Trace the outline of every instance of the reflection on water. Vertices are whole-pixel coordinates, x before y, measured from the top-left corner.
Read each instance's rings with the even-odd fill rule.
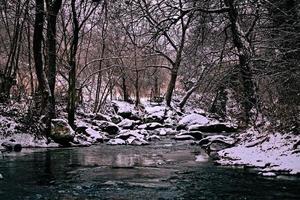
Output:
[[[169,142],[167,145],[163,143],[154,145],[140,147],[124,146],[110,146],[102,145],[85,148],[53,149],[39,152],[26,153],[21,156],[13,156],[0,161],[0,171],[4,176],[4,180],[0,181],[0,199],[14,200],[21,199],[49,199],[53,200],[58,199],[138,199],[300,199],[299,189],[300,185],[299,180],[271,179],[265,179],[247,171],[214,166],[208,159],[206,154],[197,147],[184,145],[180,143]]]

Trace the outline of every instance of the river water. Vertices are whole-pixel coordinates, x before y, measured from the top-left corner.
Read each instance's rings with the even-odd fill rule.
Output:
[[[215,166],[208,158],[206,154],[197,146],[191,146],[183,142],[177,142],[168,140],[146,146],[109,146],[104,144],[87,147],[60,149],[40,149],[36,150],[28,149],[19,154],[6,155],[4,159],[0,159],[0,172],[5,177],[0,182],[0,200],[34,200],[45,199],[54,200],[58,199],[67,200],[80,200],[113,199],[123,200],[140,199],[225,199],[300,199],[300,179],[293,177],[266,178],[258,175],[252,170]]]

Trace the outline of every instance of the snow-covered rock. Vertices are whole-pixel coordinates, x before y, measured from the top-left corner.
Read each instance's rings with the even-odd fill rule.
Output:
[[[123,117],[123,118],[127,118],[131,117],[132,113],[133,115],[134,105],[124,101],[113,101],[113,106],[117,114]]]
[[[119,138],[115,138],[117,139],[111,139],[106,143],[109,145],[124,145],[127,143],[125,141]]]
[[[190,114],[185,116],[179,121],[177,129],[178,127],[179,131],[180,129],[184,129],[189,126],[197,124],[198,125],[205,125],[209,123],[209,119],[206,117],[202,115],[193,113],[194,114]]]
[[[133,120],[127,119],[122,120],[119,124],[118,122],[118,126],[124,129],[133,129],[134,127],[138,122]]]
[[[130,131],[124,131],[120,133],[122,134],[117,135],[116,138],[120,138],[121,139],[126,140],[130,137],[136,137],[134,138],[144,139],[145,136],[142,134],[139,133],[141,132],[137,130],[134,130]]]
[[[130,136],[132,137],[129,137],[126,141],[127,144],[132,145],[138,145],[136,146],[144,145],[148,145],[149,143],[145,140],[141,138],[134,137]]]
[[[148,106],[145,108],[146,114],[144,117],[144,121],[147,123],[152,122],[157,122],[161,123],[163,122],[165,117],[166,111],[167,110],[165,106]]]
[[[62,145],[69,145],[70,142],[72,142],[75,136],[75,132],[68,123],[65,119],[52,119],[51,127],[51,131],[50,136],[54,141]]]
[[[91,128],[87,128],[85,131],[87,135],[88,133],[89,139],[87,141],[94,143],[97,142],[103,142],[105,140],[105,136],[104,136],[97,131]]]
[[[155,122],[151,122],[153,123],[148,123],[140,125],[137,127],[139,129],[152,130],[160,128],[164,127],[163,126],[161,123]]]
[[[160,140],[162,139],[157,135],[152,135],[145,138],[149,141],[153,141]]]

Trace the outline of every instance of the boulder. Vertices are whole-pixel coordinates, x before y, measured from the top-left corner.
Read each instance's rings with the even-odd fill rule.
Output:
[[[97,125],[100,129],[102,131],[106,132],[110,135],[114,135],[118,134],[120,130],[118,126],[115,124],[111,122],[103,121],[97,121]]]
[[[75,134],[74,130],[71,127],[66,120],[62,119],[52,119],[50,138],[52,138],[55,142],[60,144],[64,146],[69,146],[71,141],[73,141]]]

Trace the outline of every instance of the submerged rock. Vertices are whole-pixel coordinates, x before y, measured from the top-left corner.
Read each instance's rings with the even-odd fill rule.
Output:
[[[75,132],[71,127],[66,120],[62,119],[52,119],[52,126],[50,136],[54,141],[64,146],[68,146],[73,140],[75,135]]]

